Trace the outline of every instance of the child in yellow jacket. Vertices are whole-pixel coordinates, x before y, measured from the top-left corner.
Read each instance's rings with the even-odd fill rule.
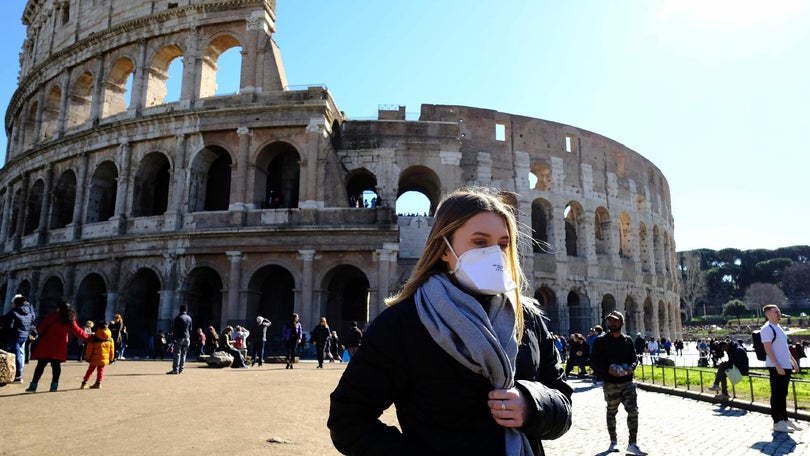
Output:
[[[85,360],[89,362],[89,366],[81,384],[81,389],[84,389],[91,376],[93,371],[97,369],[97,381],[89,388],[96,389],[100,389],[104,374],[105,366],[114,361],[115,351],[111,332],[108,328],[106,322],[99,322],[94,336],[87,344],[85,355]]]

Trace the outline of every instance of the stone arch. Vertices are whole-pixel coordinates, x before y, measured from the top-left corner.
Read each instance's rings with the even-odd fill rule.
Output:
[[[76,79],[71,87],[69,94],[65,128],[71,128],[82,125],[89,120],[92,103],[93,90],[95,83],[93,75],[89,72],[82,72]]]
[[[54,85],[47,94],[41,115],[40,132],[40,140],[46,140],[52,138],[57,134],[57,127],[61,102],[62,93],[62,89],[59,85]]]
[[[161,215],[165,213],[168,207],[171,165],[166,155],[160,152],[153,152],[146,155],[142,160],[135,176],[133,200],[133,217],[152,216]]]
[[[206,47],[202,62],[202,71],[199,92],[201,98],[207,98],[215,95],[217,87],[216,76],[219,69],[217,62],[222,53],[234,47],[241,47],[242,45],[238,38],[230,34],[221,34],[212,38]],[[240,75],[240,82],[242,78]]]
[[[348,203],[350,207],[365,207],[366,198],[365,197],[366,192],[372,192],[375,199],[379,196],[377,192],[377,180],[375,175],[370,171],[364,168],[360,168],[351,171],[347,177],[346,191],[348,196]]]
[[[27,278],[20,281],[17,287],[16,294],[20,294],[26,297],[32,302],[32,297],[31,293],[32,287],[30,282]],[[38,312],[38,315],[45,315]],[[33,301],[32,304],[36,304]]]
[[[653,225],[652,230],[652,250],[653,262],[657,274],[663,274],[664,268],[664,262],[663,243],[660,231],[658,225]]]
[[[613,295],[608,293],[602,297],[601,306],[601,312],[599,320],[604,326],[606,316],[611,312],[617,309],[616,299]]]
[[[62,279],[56,276],[50,276],[44,283],[39,301],[40,305],[37,314],[43,317],[55,311],[60,300],[65,299],[64,294],[64,285]]]
[[[112,161],[108,160],[99,164],[94,171],[89,184],[86,209],[86,223],[93,223],[102,222],[108,220],[114,216],[117,194],[118,171],[116,166]]]
[[[159,322],[158,318],[160,305],[160,293],[163,287],[158,273],[144,266],[136,271],[126,285],[121,293],[118,313],[121,313],[130,336],[128,346],[136,350],[145,348],[142,340],[139,336],[145,333],[150,334],[156,334],[159,324],[163,330],[170,330],[170,321]]]
[[[643,272],[651,272],[651,262],[649,246],[650,245],[646,225],[641,221],[638,228],[639,246],[639,257],[641,264],[641,268]]]
[[[584,256],[585,252],[584,244],[585,238],[583,231],[584,227],[584,212],[582,206],[575,201],[571,201],[566,206],[564,210],[563,215],[565,222],[565,245],[567,256]]]
[[[300,155],[294,146],[286,142],[276,141],[263,148],[257,156],[255,172],[254,203],[257,207],[263,207],[270,201],[278,201],[274,206],[282,208],[294,208],[298,206],[300,173]]]
[[[33,233],[39,227],[40,212],[43,202],[45,187],[43,179],[37,179],[35,183],[30,188],[26,204],[24,224],[22,236],[25,236]]]
[[[103,277],[97,273],[90,273],[82,279],[79,285],[75,300],[77,314],[77,318],[80,324],[87,320],[98,321],[106,319],[107,297],[107,286]]]
[[[189,194],[188,203],[190,212],[209,211],[221,211],[228,210],[230,201],[232,162],[231,155],[223,148],[219,146],[206,146],[193,158],[190,169]]]
[[[441,184],[439,176],[431,169],[425,166],[410,166],[401,172],[398,179],[397,198],[403,194],[410,191],[415,191],[421,193],[427,197],[430,202],[429,216],[433,216],[441,196]]]
[[[543,191],[547,191],[551,190],[552,180],[552,174],[550,166],[546,163],[541,161],[531,165],[530,172],[537,180],[533,188],[534,190]]]
[[[644,330],[637,318],[639,312],[635,301],[631,295],[626,296],[624,305],[625,311],[624,315],[625,317],[625,332],[628,334],[640,333]]]
[[[667,310],[667,306],[663,300],[659,300],[658,305],[658,313],[657,317],[660,336],[669,336],[669,314]]]
[[[644,300],[643,307],[643,317],[644,327],[648,335],[655,337],[660,336],[652,333],[655,329],[654,322],[657,316],[653,311],[653,303],[650,297],[648,297]]]
[[[619,253],[621,257],[632,258],[633,256],[633,249],[632,244],[633,240],[632,231],[632,223],[630,217],[625,211],[620,214],[619,233],[619,244],[620,248]]]
[[[612,232],[611,227],[611,222],[609,213],[606,208],[601,206],[596,209],[594,217],[594,227],[595,249],[597,255],[605,255],[609,253],[611,244],[611,236]]]
[[[71,170],[67,170],[61,174],[55,185],[51,202],[50,229],[57,229],[65,227],[72,222],[76,196],[77,182],[75,173]]]
[[[39,109],[39,105],[38,102],[34,101],[29,108],[24,121],[24,127],[23,150],[26,150],[33,146],[37,141],[36,134],[36,123],[37,113]]]
[[[542,198],[538,198],[532,201],[531,208],[532,237],[533,251],[536,253],[552,253],[554,244],[553,239],[553,231],[548,228],[553,226],[554,214],[552,204],[547,200]]]
[[[591,317],[589,308],[587,298],[583,297],[579,292],[572,290],[568,293],[566,300],[569,312],[569,328],[570,332],[587,334],[591,323]]]
[[[268,318],[272,323],[267,332],[268,345],[267,349],[272,353],[283,353],[282,331],[285,323],[290,321],[291,316],[295,311],[295,304],[296,282],[291,272],[283,266],[272,264],[261,267],[252,275],[248,284],[248,293],[245,319],[249,322],[258,315]]]
[[[8,238],[11,238],[21,233],[18,232],[18,221],[20,216],[24,215],[23,208],[22,193],[22,189],[18,188],[14,193],[12,200],[10,220],[8,234]]]
[[[534,297],[538,302],[539,306],[546,314],[549,318],[551,320],[547,322],[549,330],[558,335],[562,329],[560,325],[560,311],[554,291],[550,288],[546,286],[541,287],[536,289],[534,293]]]
[[[127,57],[121,57],[114,62],[109,71],[109,75],[104,85],[104,101],[102,113],[102,117],[107,117],[127,111],[127,88],[126,90],[127,81],[132,77],[135,67],[134,61]]]
[[[207,266],[199,266],[190,271],[181,285],[183,304],[187,305],[189,313],[192,317],[195,327],[206,328],[211,325],[218,330],[222,327],[223,291],[223,282],[221,274],[211,267]]]
[[[369,319],[369,305],[370,283],[365,273],[360,269],[354,266],[345,264],[334,267],[325,274],[322,281],[322,290],[326,291],[324,299],[321,301],[320,308],[314,308],[313,318],[326,317],[332,329],[338,331],[339,336],[348,333],[352,321],[356,321],[361,328]]]
[[[168,70],[173,61],[180,57],[182,62],[183,50],[176,45],[172,44],[163,46],[157,49],[147,70],[146,81],[146,90],[145,107],[150,107],[166,103],[167,90],[167,82],[169,78]]]

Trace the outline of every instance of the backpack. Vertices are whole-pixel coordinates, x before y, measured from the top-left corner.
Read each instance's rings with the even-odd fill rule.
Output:
[[[757,330],[752,333],[753,345],[757,360],[764,361],[767,359],[765,348],[761,338],[761,331]],[[773,337],[771,341],[772,343],[776,338],[776,333],[774,328],[769,324],[773,332]]]

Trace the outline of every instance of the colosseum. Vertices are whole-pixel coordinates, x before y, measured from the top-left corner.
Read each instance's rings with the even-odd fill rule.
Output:
[[[98,0],[28,0],[21,18],[28,32],[21,49],[19,83],[6,111],[7,156],[0,174],[0,291],[7,312],[15,292],[28,296],[40,315],[51,311],[60,297],[74,303],[81,319],[110,319],[115,312],[123,314],[136,354],[150,333],[167,328],[180,303],[188,305],[197,326],[244,324],[260,313],[274,321],[272,336],[278,338],[284,320],[297,311],[306,330],[323,314],[340,333],[353,319],[366,324],[383,309],[382,299],[400,287],[416,260],[432,223],[430,215],[444,194],[464,185],[490,186],[515,192],[521,220],[537,242],[521,250],[531,289],[549,315],[554,332],[584,332],[614,308],[625,312],[627,332],[669,337],[680,336],[679,288],[669,190],[665,177],[654,164],[616,141],[573,126],[485,109],[460,106],[422,105],[418,120],[406,120],[405,107],[381,108],[377,120],[351,120],[341,111],[332,93],[322,86],[289,87],[275,39],[275,0],[235,0],[115,1],[100,9]],[[236,47],[241,61],[238,93],[215,95],[219,56]],[[396,200],[407,192],[423,193],[431,207],[423,214],[396,214]],[[167,100],[168,67],[180,58],[183,79],[178,99]]]

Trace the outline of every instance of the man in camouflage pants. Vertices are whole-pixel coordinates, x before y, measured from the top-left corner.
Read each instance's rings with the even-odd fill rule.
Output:
[[[609,453],[618,451],[617,443],[616,420],[619,404],[623,405],[627,415],[627,424],[629,431],[629,437],[626,452],[635,455],[646,455],[637,445],[638,421],[638,412],[636,386],[633,380],[634,370],[638,362],[633,341],[630,337],[622,333],[623,315],[617,311],[613,311],[606,317],[608,332],[594,341],[590,359],[592,369],[600,375],[603,381],[603,392],[607,407],[606,419],[608,431],[610,438]]]

